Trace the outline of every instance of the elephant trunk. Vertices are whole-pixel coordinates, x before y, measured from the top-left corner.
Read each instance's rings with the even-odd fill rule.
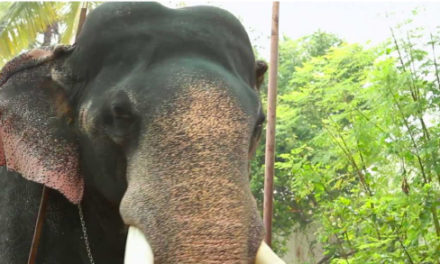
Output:
[[[256,208],[255,202],[245,181],[237,180],[238,177],[245,178],[236,174],[231,177],[225,177],[219,174],[201,174],[208,168],[179,168],[183,172],[174,179],[165,176],[159,172],[155,172],[148,182],[136,181],[129,183],[128,190],[121,205],[121,213],[126,223],[140,229],[152,247],[155,263],[254,263],[258,248],[262,240],[263,230]],[[223,171],[230,171],[230,169],[223,167]],[[167,165],[172,168],[172,164]]]
[[[222,92],[205,81],[181,93],[179,97],[165,104],[145,127],[135,152],[128,156],[127,166],[128,187],[120,206],[121,214],[126,224],[139,228],[145,235],[153,250],[155,263],[254,263],[264,232],[254,199],[251,194],[248,176],[248,154],[250,146],[250,136],[253,129],[253,121],[238,105],[227,92]]]

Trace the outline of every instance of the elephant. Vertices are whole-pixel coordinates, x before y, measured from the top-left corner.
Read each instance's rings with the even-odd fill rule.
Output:
[[[89,14],[75,44],[68,46],[43,47],[26,52],[7,63],[0,74],[0,183],[0,262],[10,264],[26,263],[30,247],[43,186],[49,189],[46,213],[36,259],[38,264],[119,263],[156,263],[283,263],[263,241],[264,229],[249,185],[249,163],[261,133],[264,116],[258,90],[267,68],[265,63],[255,60],[249,38],[240,22],[230,13],[219,8],[205,6],[171,9],[156,3],[103,3]]]

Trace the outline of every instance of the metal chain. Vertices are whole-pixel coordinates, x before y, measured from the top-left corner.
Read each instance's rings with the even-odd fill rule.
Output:
[[[89,241],[86,227],[85,220],[81,204],[78,204],[78,208],[81,226],[83,234],[84,241],[87,253],[89,259],[91,264],[95,264],[92,254]]]

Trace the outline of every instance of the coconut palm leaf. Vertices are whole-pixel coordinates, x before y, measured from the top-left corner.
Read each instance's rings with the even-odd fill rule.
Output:
[[[81,11],[82,3],[80,2],[71,2],[63,8],[62,13],[63,11],[63,23],[65,24],[66,28],[61,38],[60,42],[64,44],[69,44],[71,43],[73,38],[76,33],[77,26],[79,22],[79,16]]]
[[[3,15],[0,19],[0,57],[4,60],[6,60],[17,54],[24,49],[28,48],[31,43],[35,40],[38,33],[45,31],[48,25],[50,25],[59,19],[57,9],[61,3],[49,2],[16,2],[4,4],[8,8],[2,11]]]
[[[7,11],[9,7],[12,3],[10,2],[0,2],[0,18],[4,16],[4,15]]]
[[[62,21],[66,27],[62,34],[60,42],[64,44],[71,44],[76,34],[80,16],[81,8],[85,7],[89,12],[94,9],[103,2],[68,2],[64,9],[68,12],[62,14]]]
[[[71,44],[76,31],[79,20],[79,14],[82,6],[87,6],[89,10],[94,8],[101,3],[95,2],[82,3],[80,2],[0,2],[0,66],[10,59],[24,50],[35,46],[39,35],[47,30],[49,26],[58,23],[61,36],[59,42],[65,44]]]

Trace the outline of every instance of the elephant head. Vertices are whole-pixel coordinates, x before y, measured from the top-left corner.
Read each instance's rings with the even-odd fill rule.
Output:
[[[249,185],[249,160],[257,143],[264,118],[257,88],[267,67],[264,63],[256,63],[247,34],[237,19],[224,10],[210,7],[195,7],[179,9],[169,9],[155,3],[111,3],[101,5],[89,15],[75,46],[35,50],[20,56],[8,63],[0,77],[1,145],[0,162],[28,179],[58,190],[71,202],[77,204],[81,202],[84,190],[90,190],[118,207],[124,223],[141,233],[147,242],[145,249],[151,248],[155,263],[254,263],[263,238],[263,228]]]

